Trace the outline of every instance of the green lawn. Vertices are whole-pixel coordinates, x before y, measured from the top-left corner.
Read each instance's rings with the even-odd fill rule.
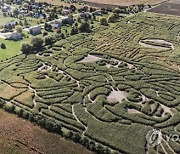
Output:
[[[21,48],[21,44],[24,42],[30,42],[30,41],[32,37],[31,36],[28,38],[24,38],[23,40],[19,41],[14,41],[6,40],[2,38],[0,38],[0,43],[5,43],[6,47],[6,49],[1,49],[0,47],[0,60],[4,60],[4,59],[12,57],[20,53]]]

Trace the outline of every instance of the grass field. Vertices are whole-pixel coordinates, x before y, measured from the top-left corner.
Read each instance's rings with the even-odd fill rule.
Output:
[[[71,141],[64,140],[63,138],[55,134],[50,133],[31,123],[27,121],[21,119],[11,114],[7,113],[1,109],[0,112],[0,144],[1,154],[22,154],[29,153],[27,154],[34,153],[32,154],[46,153],[50,154],[51,153],[58,154],[62,153],[63,154],[74,154],[72,153],[81,154],[81,153],[88,154],[92,154],[94,153],[87,150],[80,145],[76,144]]]
[[[108,148],[102,153],[109,151],[116,153],[142,154],[161,153],[180,153],[180,146],[179,141],[175,142],[170,142],[166,141],[165,135],[170,134],[180,134],[180,62],[180,35],[179,31],[180,25],[180,17],[160,15],[144,12],[122,18],[116,23],[109,24],[109,26],[101,26],[98,22],[94,22],[94,27],[91,33],[82,33],[68,37],[57,42],[51,47],[37,54],[31,54],[27,56],[22,54],[0,62],[0,98],[6,102],[4,106],[5,109],[15,107],[15,112],[20,108],[29,113],[37,114],[53,121],[61,124],[64,130],[69,130],[75,134],[80,134],[80,140],[82,144],[89,148],[91,148],[81,141],[85,138],[91,146],[96,146],[102,144]],[[153,129],[161,130],[164,139],[161,144],[154,148],[150,147],[146,139],[146,134]]]

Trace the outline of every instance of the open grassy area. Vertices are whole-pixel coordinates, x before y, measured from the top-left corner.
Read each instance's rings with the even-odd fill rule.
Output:
[[[0,49],[0,60],[4,60],[4,59],[12,57],[16,55],[20,54],[21,50],[21,46],[23,42],[30,42],[32,38],[32,36],[29,36],[29,38],[24,38],[23,40],[19,41],[15,41],[5,40],[4,38],[0,38],[0,43],[5,43],[6,47],[6,49]]]
[[[16,114],[22,108],[24,114],[21,116],[32,120],[32,115],[41,116],[56,124],[61,124],[62,128],[62,134],[82,144],[92,150],[96,149],[100,153],[111,153],[145,154],[158,153],[180,153],[180,146],[179,141],[175,142],[168,142],[164,136],[170,133],[176,134],[180,134],[180,66],[180,35],[179,31],[180,27],[180,17],[160,15],[145,12],[120,18],[118,22],[109,24],[109,26],[103,26],[95,21],[91,33],[80,33],[76,35],[68,37],[57,42],[51,47],[36,54],[31,54],[27,56],[21,54],[15,57],[0,62],[0,90],[4,92],[0,93],[1,101],[5,101],[4,108],[7,110],[13,109]],[[155,148],[149,147],[146,138],[148,131],[154,129],[162,130],[163,136],[163,143]],[[45,123],[43,118],[35,121],[40,125]],[[11,90],[11,94],[6,92]]]

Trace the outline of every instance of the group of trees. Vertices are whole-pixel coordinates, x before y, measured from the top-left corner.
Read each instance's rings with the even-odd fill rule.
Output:
[[[109,18],[101,17],[99,20],[100,24],[103,25],[107,26],[109,24],[107,23],[112,23],[117,21],[119,17],[119,14],[115,13],[111,13],[108,17]]]
[[[19,108],[14,105],[10,103],[6,103],[5,101],[1,100],[0,101],[0,107],[5,109],[7,112],[14,113],[20,117],[30,120],[31,122],[35,122],[36,123],[41,127],[47,129],[48,131],[55,132],[60,134],[63,132],[61,131],[62,127],[61,124],[58,123],[54,121],[53,120],[43,116],[43,115],[34,114],[31,112],[24,110],[26,109]]]
[[[22,42],[21,51],[25,54],[30,54],[43,49],[43,45],[51,45],[56,42],[59,38],[64,39],[65,37],[63,33],[59,34],[57,35],[59,36],[54,35],[56,36],[48,35],[48,32],[46,36],[45,34],[44,40],[42,37],[33,37],[30,43],[24,42],[23,44]]]
[[[31,41],[31,43],[22,43],[22,45],[21,49],[24,54],[29,54],[33,52],[31,51],[34,51],[42,49],[44,41],[41,37],[33,37]]]

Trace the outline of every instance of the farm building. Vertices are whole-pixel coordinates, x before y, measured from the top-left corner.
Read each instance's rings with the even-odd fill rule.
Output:
[[[17,41],[22,40],[22,34],[20,33],[13,33],[8,37],[5,39]]]
[[[34,27],[29,29],[29,33],[32,35],[37,35],[41,34],[41,28],[39,27]]]

